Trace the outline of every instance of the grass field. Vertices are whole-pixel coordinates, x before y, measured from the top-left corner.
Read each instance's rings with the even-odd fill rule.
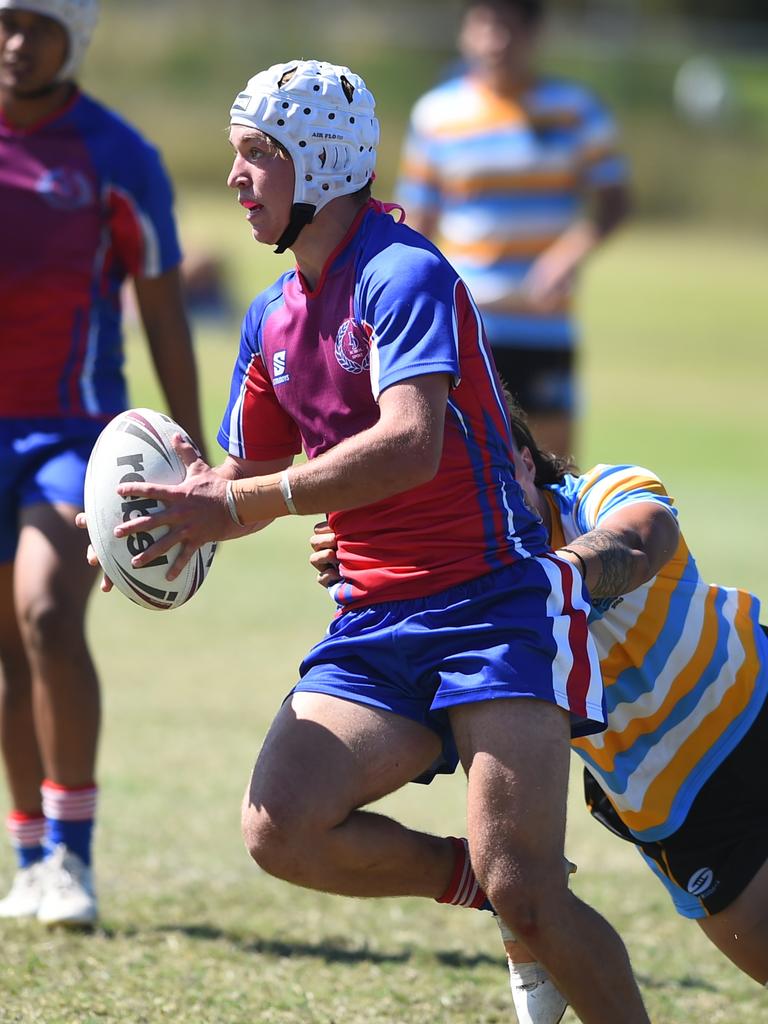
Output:
[[[293,678],[298,658],[323,631],[330,610],[305,563],[310,520],[281,521],[263,535],[221,548],[206,586],[190,605],[166,617],[138,609],[118,595],[93,597],[89,630],[104,682],[106,711],[100,773],[102,804],[96,847],[104,926],[91,937],[41,933],[34,924],[4,923],[0,929],[0,1022],[28,1024],[357,1024],[496,1024],[514,1019],[495,925],[483,915],[417,900],[351,901],[300,891],[258,873],[242,848],[239,833],[239,799],[267,724]],[[638,227],[609,247],[590,269],[583,298],[586,399],[581,463],[636,460],[657,470],[680,501],[683,527],[706,575],[768,595],[768,573],[762,545],[766,425],[765,397],[765,240]],[[574,787],[567,853],[581,865],[573,887],[612,921],[624,936],[655,1024],[759,1024],[768,1021],[768,998],[711,949],[692,924],[677,919],[663,892],[634,853],[589,822]],[[248,246],[247,230],[235,211],[198,196],[183,197],[182,213],[191,243],[225,238],[238,304],[275,274],[279,261]],[[441,779],[428,790],[412,785],[382,805],[414,826],[444,833],[463,832],[463,779]],[[237,334],[201,329],[198,342],[210,444],[226,390]],[[159,404],[142,346],[132,336],[129,345],[134,404]],[[9,852],[0,864],[8,875],[13,866]]]

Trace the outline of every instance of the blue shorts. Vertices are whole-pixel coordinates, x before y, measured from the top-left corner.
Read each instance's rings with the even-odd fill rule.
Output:
[[[453,706],[502,698],[527,697],[552,702],[570,712],[573,737],[588,735],[605,729],[604,695],[597,656],[586,626],[590,606],[580,573],[570,563],[550,554],[521,560],[511,566],[432,595],[398,602],[386,602],[344,612],[331,623],[326,637],[311,649],[300,668],[300,680],[294,690],[324,693],[399,714],[433,729],[443,741],[443,759],[431,772],[455,770],[458,760],[446,710]]]
[[[574,348],[533,348],[499,345],[490,337],[491,345],[495,363],[500,376],[520,405],[529,414],[547,416],[559,414],[572,414],[576,411],[575,354]]]
[[[11,561],[15,553],[18,535],[18,512],[23,507],[38,503],[66,503],[82,509],[85,472],[91,450],[104,424],[99,421],[77,418],[0,419],[0,563]]]

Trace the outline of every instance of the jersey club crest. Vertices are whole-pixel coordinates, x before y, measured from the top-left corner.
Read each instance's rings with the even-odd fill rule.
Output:
[[[370,368],[370,339],[362,327],[354,320],[350,318],[343,321],[336,335],[335,348],[335,354],[337,361],[342,368],[348,372],[358,374]]]

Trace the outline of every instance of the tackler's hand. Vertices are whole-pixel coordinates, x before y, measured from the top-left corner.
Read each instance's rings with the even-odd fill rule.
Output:
[[[327,521],[315,524],[310,540],[312,551],[310,558],[310,563],[318,572],[317,582],[327,588],[339,582],[341,578],[338,567],[338,561],[336,554],[337,540]]]

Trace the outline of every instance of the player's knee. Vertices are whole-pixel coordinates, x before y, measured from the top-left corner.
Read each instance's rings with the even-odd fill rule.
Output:
[[[267,873],[279,876],[278,868],[280,863],[278,837],[267,817],[251,809],[243,816],[242,827],[243,839],[249,854],[253,861]]]
[[[526,869],[526,864],[521,864],[508,871],[490,870],[482,884],[494,908],[519,941],[530,947],[535,946],[540,937],[560,918],[562,901],[570,897],[561,872],[546,873],[534,864]]]
[[[306,820],[302,820],[300,809],[272,802],[256,801],[248,797],[243,807],[241,823],[243,839],[250,856],[262,870],[276,877],[290,881],[297,879],[301,876],[301,864],[313,848],[312,838],[308,833]]]
[[[517,888],[499,892],[495,897],[491,897],[492,904],[496,907],[504,922],[518,941],[530,949],[537,949],[557,919],[548,900],[542,899],[539,893],[523,891]]]
[[[73,616],[71,609],[55,600],[52,596],[42,595],[26,605],[19,613],[20,624],[27,650],[32,656],[61,657],[72,658],[84,644],[82,621],[79,616]]]

